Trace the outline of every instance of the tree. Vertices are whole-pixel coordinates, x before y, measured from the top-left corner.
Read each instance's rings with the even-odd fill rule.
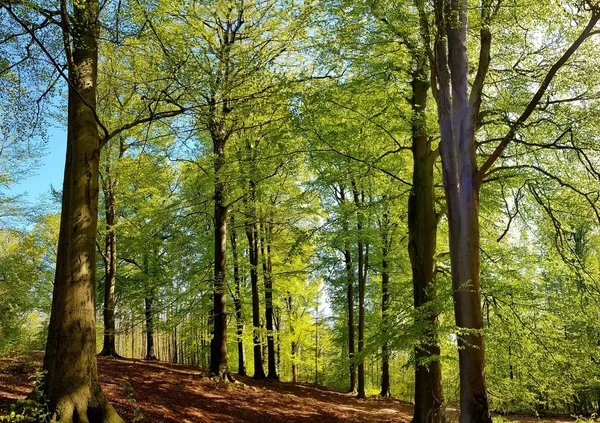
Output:
[[[432,87],[437,104],[441,138],[440,148],[449,230],[449,238],[455,317],[458,330],[460,378],[460,396],[461,422],[491,422],[486,389],[482,315],[480,297],[480,262],[479,207],[481,183],[490,169],[535,109],[558,71],[574,53],[584,40],[588,38],[600,17],[600,10],[594,3],[586,2],[584,6],[590,11],[589,21],[579,36],[548,71],[523,112],[509,126],[507,133],[481,166],[477,164],[475,136],[478,127],[484,85],[490,62],[490,50],[492,37],[490,23],[500,4],[489,1],[482,2],[481,10],[479,62],[470,93],[468,89],[467,32],[467,20],[468,0],[455,1],[439,0],[434,3],[436,35],[434,45],[436,86]],[[425,12],[422,1],[419,5],[422,16]]]
[[[96,366],[95,311],[94,297],[95,277],[95,242],[98,213],[98,170],[101,146],[96,115],[96,100],[98,49],[97,40],[99,34],[98,15],[98,2],[94,0],[74,2],[70,33],[65,31],[67,10],[61,10],[65,34],[69,76],[68,125],[67,156],[62,196],[62,208],[51,316],[43,368],[46,373],[45,394],[53,420],[68,423],[76,421],[105,422],[123,422],[107,400],[99,385]]]

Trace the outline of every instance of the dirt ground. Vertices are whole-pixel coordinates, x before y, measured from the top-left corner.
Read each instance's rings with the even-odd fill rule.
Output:
[[[241,376],[236,384],[216,382],[206,377],[198,368],[161,362],[149,362],[120,359],[109,359],[100,357],[98,361],[98,371],[102,388],[119,413],[129,421],[159,423],[231,422],[256,423],[278,422],[291,423],[317,422],[322,423],[362,422],[369,423],[384,422],[409,423],[412,415],[412,405],[395,399],[370,398],[365,400],[357,400],[351,394],[309,384],[263,381],[257,381]],[[42,353],[34,355],[34,365],[18,357],[0,358],[0,411],[4,412],[11,403],[27,395],[31,390],[36,367],[41,365]],[[560,423],[573,421],[564,419],[542,420],[513,416],[510,420],[530,423],[535,422]],[[449,421],[457,421],[451,417]]]

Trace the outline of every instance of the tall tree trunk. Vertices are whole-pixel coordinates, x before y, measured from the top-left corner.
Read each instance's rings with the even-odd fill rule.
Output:
[[[349,244],[346,239],[344,242],[344,259],[346,271],[347,284],[346,288],[347,298],[347,313],[348,335],[349,377],[350,375],[350,392],[356,392],[357,388],[356,381],[356,366],[354,361],[355,351],[355,333],[354,310],[354,273],[352,265],[352,258]],[[340,208],[342,208],[346,200],[344,186],[339,186],[339,198]],[[344,232],[347,233],[348,229],[345,219],[342,219]]]
[[[146,353],[145,360],[155,360],[157,359],[155,351],[154,334],[155,336],[154,327],[154,322],[153,307],[152,309],[154,298],[154,288],[150,288],[146,293],[145,300],[145,313],[146,335]]]
[[[389,317],[388,313],[390,301],[390,295],[389,282],[390,276],[388,266],[388,261],[390,242],[390,224],[387,209],[383,214],[381,222],[382,262],[381,260],[382,290],[382,300],[381,304],[382,318],[382,327],[386,330],[389,326]],[[389,342],[385,338],[382,348],[382,363],[381,386],[380,397],[391,397],[390,384],[389,361]]]
[[[272,276],[271,242],[272,232],[272,228],[270,223],[263,219],[260,244],[262,260],[265,298],[265,321],[267,332],[267,365],[268,371],[267,378],[272,379],[278,379],[277,373],[274,341],[273,312]]]
[[[172,360],[173,363],[178,363],[179,361],[178,346],[177,325],[173,328],[172,341],[172,349],[173,353]]]
[[[116,221],[114,184],[111,174],[110,164],[106,163],[106,174],[103,180],[102,186],[104,197],[106,228],[104,257],[105,273],[105,286],[103,315],[104,319],[104,339],[103,348],[99,354],[102,356],[108,356],[119,357],[116,351],[115,344],[115,292],[116,278],[117,256],[116,238],[115,225]]]
[[[286,299],[286,305],[288,313],[290,337],[291,341],[290,343],[291,361],[292,382],[297,382],[297,364],[296,360],[297,346],[297,342],[295,336],[295,328],[293,320],[293,299],[291,293],[288,291]]]
[[[102,423],[124,423],[107,400],[98,383],[96,352],[95,305],[95,253],[98,210],[100,142],[95,114],[96,102],[99,24],[97,0],[81,0],[74,3],[72,9],[72,25],[69,30],[66,20],[67,10],[62,10],[63,29],[65,37],[65,48],[73,54],[69,58],[69,85],[67,149],[62,198],[62,208],[52,305],[43,368],[45,372],[44,395],[52,421]]]
[[[434,174],[434,166],[437,154],[431,147],[431,139],[427,133],[426,120],[427,94],[430,86],[427,71],[428,61],[424,54],[416,53],[414,58],[416,66],[412,76],[412,143],[413,167],[412,188],[408,205],[408,223],[409,239],[408,248],[412,271],[414,304],[418,326],[426,328],[420,336],[421,341],[415,348],[415,407],[412,423],[440,423],[445,421],[445,414],[442,406],[444,401],[441,375],[440,350],[437,338],[438,321],[436,310],[432,307],[436,292],[436,262],[435,262],[438,216],[435,209]]]
[[[258,232],[256,218],[256,208],[255,204],[256,188],[254,181],[249,180],[249,190],[247,202],[248,216],[245,225],[246,234],[248,239],[251,283],[253,334],[254,379],[260,379],[265,378],[265,375],[262,362],[260,316],[258,282],[258,263],[259,259],[258,244]]]
[[[445,37],[441,33],[436,41],[437,68],[436,72],[439,83],[436,97],[441,134],[440,151],[447,208],[455,319],[458,331],[458,342],[460,377],[460,423],[476,422],[491,423],[486,389],[482,313],[480,299],[479,208],[479,186],[476,178],[477,170],[472,113],[477,111],[478,104],[469,105],[467,77],[468,73],[466,39],[467,17],[467,0],[450,3],[439,0],[436,17],[438,28],[444,31]],[[484,81],[476,81],[475,87],[480,90]]]
[[[213,322],[214,334],[211,344],[211,362],[210,366],[211,372],[224,379],[228,373],[227,352],[227,337],[226,290],[226,253],[227,231],[226,223],[227,215],[227,207],[225,203],[225,185],[219,172],[224,164],[224,143],[215,139],[214,146],[216,155],[215,162],[215,191],[214,196],[215,200],[214,215],[215,226],[214,255],[215,262],[214,273],[214,306],[213,310],[214,318]]]
[[[357,208],[357,225],[358,247],[358,272],[359,298],[359,312],[358,335],[358,353],[360,357],[358,365],[358,387],[357,398],[365,398],[365,375],[364,358],[362,354],[364,350],[365,309],[364,301],[365,301],[366,274],[365,257],[365,251],[363,233],[363,223],[362,202],[358,189],[354,180],[352,180],[352,188],[354,197],[354,201]]]
[[[230,217],[230,236],[233,261],[233,272],[235,287],[234,301],[236,320],[237,346],[238,346],[238,374],[244,376],[246,375],[245,364],[245,355],[243,341],[243,333],[244,323],[241,302],[241,278],[239,272],[239,261],[237,245],[237,235],[235,227],[235,223],[234,214],[232,213]]]
[[[115,307],[116,303],[115,294],[117,267],[116,198],[116,191],[118,184],[118,180],[114,173],[111,165],[110,148],[110,143],[106,155],[105,176],[99,175],[102,180],[102,188],[104,199],[106,232],[105,239],[104,261],[105,269],[105,282],[104,305],[103,315],[104,319],[104,339],[103,348],[99,355],[104,356],[121,357],[116,353],[115,340]],[[119,141],[119,150],[117,160],[121,160],[127,148],[122,136]]]

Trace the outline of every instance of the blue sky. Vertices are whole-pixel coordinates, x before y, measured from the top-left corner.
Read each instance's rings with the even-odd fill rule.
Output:
[[[46,148],[46,154],[40,159],[40,163],[38,167],[34,169],[29,177],[23,179],[9,189],[9,195],[22,194],[26,194],[26,197],[29,202],[35,202],[42,196],[47,196],[50,190],[51,185],[58,190],[62,190],[63,177],[66,151],[66,132],[65,128],[55,128],[53,127],[48,129],[48,140]]]

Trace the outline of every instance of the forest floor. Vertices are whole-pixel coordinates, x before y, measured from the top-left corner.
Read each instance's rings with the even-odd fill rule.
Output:
[[[361,422],[369,423],[386,422],[402,423],[411,421],[413,405],[398,400],[372,397],[365,400],[357,400],[352,394],[310,384],[267,381],[255,381],[246,377],[238,377],[239,383],[214,382],[196,367],[160,362],[152,362],[124,359],[111,359],[99,357],[98,371],[102,388],[119,413],[129,421],[156,423],[234,422],[253,423],[283,422],[287,423],[314,422],[322,423]],[[41,365],[42,353],[36,353],[31,358],[15,357],[0,358],[0,414],[4,413],[12,402],[24,397],[32,390],[35,372]],[[530,417],[508,416],[511,421],[556,423],[573,422],[567,419],[538,420]],[[449,421],[457,421],[451,417]]]

